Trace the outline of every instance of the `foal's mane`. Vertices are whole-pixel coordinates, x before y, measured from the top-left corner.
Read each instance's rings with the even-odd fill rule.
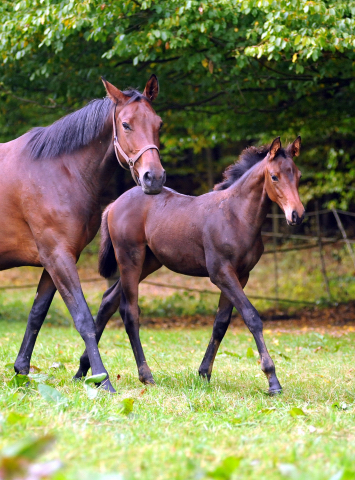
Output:
[[[70,154],[89,144],[100,135],[110,114],[115,104],[107,97],[106,98],[93,100],[89,102],[86,106],[58,120],[52,124],[46,127],[37,127],[32,129],[28,133],[29,138],[26,147],[29,147],[29,154],[32,159],[49,158],[54,158],[64,154]],[[138,91],[134,89],[129,89],[122,93],[131,98],[126,104],[143,99],[150,101]]]
[[[227,167],[223,174],[223,181],[219,183],[214,186],[214,190],[223,190],[228,188],[240,178],[244,175],[244,173],[250,169],[255,165],[264,159],[269,152],[270,148],[270,145],[266,145],[257,147],[253,146],[247,148],[243,150],[237,162]],[[286,150],[282,148],[278,150],[278,155],[286,156]]]

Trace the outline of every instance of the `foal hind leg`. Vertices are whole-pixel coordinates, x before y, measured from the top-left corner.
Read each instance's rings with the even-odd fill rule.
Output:
[[[25,334],[16,360],[14,366],[16,373],[24,374],[28,374],[30,369],[30,361],[38,334],[44,321],[53,298],[56,291],[56,288],[50,276],[46,270],[43,270],[31,311],[29,315]]]
[[[121,284],[119,279],[104,293],[100,307],[97,316],[95,323],[96,333],[96,340],[98,344],[101,338],[103,332],[108,322],[112,316],[117,310],[119,306],[120,302],[121,294]],[[88,354],[86,348],[83,354],[80,359],[80,365],[78,370],[73,379],[76,380],[80,379],[86,376],[88,371],[90,368],[90,362]]]
[[[221,343],[230,323],[233,305],[221,292],[217,314],[214,323],[212,335],[208,346],[199,370],[199,375],[210,380],[214,361],[220,344]]]
[[[263,336],[263,324],[257,311],[250,302],[244,293],[243,288],[236,275],[233,268],[229,263],[226,263],[214,271],[214,265],[212,265],[210,272],[210,278],[221,290],[224,294],[233,304],[242,316],[245,323],[254,337],[261,361],[261,368],[268,380],[269,384],[269,394],[275,394],[281,392],[282,388],[277,378],[274,363],[269,354]]]
[[[199,375],[210,380],[214,362],[218,349],[222,341],[230,323],[233,305],[221,292],[217,314],[214,323],[212,335],[204,357],[199,370]],[[242,288],[244,288],[249,277],[245,277],[241,282]]]
[[[124,266],[120,263],[122,290],[121,302],[119,309],[122,318],[132,347],[136,362],[140,381],[145,384],[155,384],[151,371],[147,363],[141,343],[139,333],[139,320],[138,291],[138,283],[151,273],[160,268],[161,264],[152,253],[149,248],[144,246],[144,248],[136,248],[129,258],[125,257],[125,262]]]

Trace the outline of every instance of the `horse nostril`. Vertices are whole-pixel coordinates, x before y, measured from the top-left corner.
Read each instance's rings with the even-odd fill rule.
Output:
[[[143,180],[146,186],[151,186],[152,182],[152,178],[153,178],[150,172],[148,171],[146,172],[145,172],[143,176]]]
[[[297,213],[298,212],[294,211],[292,213],[292,222],[293,224],[297,224],[299,218]]]

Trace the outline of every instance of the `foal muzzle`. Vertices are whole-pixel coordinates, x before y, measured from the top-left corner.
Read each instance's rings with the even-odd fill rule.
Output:
[[[291,216],[291,220],[286,219],[288,224],[288,225],[293,226],[299,225],[303,222],[305,215],[305,211],[300,217],[295,209],[294,211],[293,209]]]

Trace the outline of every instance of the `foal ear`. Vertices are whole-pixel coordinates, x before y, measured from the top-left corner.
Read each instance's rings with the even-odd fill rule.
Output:
[[[292,158],[294,156],[299,156],[300,152],[301,144],[301,138],[299,135],[294,142],[289,146],[289,150],[291,154]]]
[[[126,95],[116,87],[110,83],[103,77],[101,77],[101,79],[105,87],[107,94],[107,95],[116,105],[124,103],[127,99]]]
[[[276,137],[273,141],[270,147],[269,154],[269,160],[273,160],[281,147],[281,144],[280,137]]]
[[[143,95],[149,99],[152,103],[157,97],[159,92],[159,85],[158,80],[155,74],[152,74],[147,83],[143,92]]]

